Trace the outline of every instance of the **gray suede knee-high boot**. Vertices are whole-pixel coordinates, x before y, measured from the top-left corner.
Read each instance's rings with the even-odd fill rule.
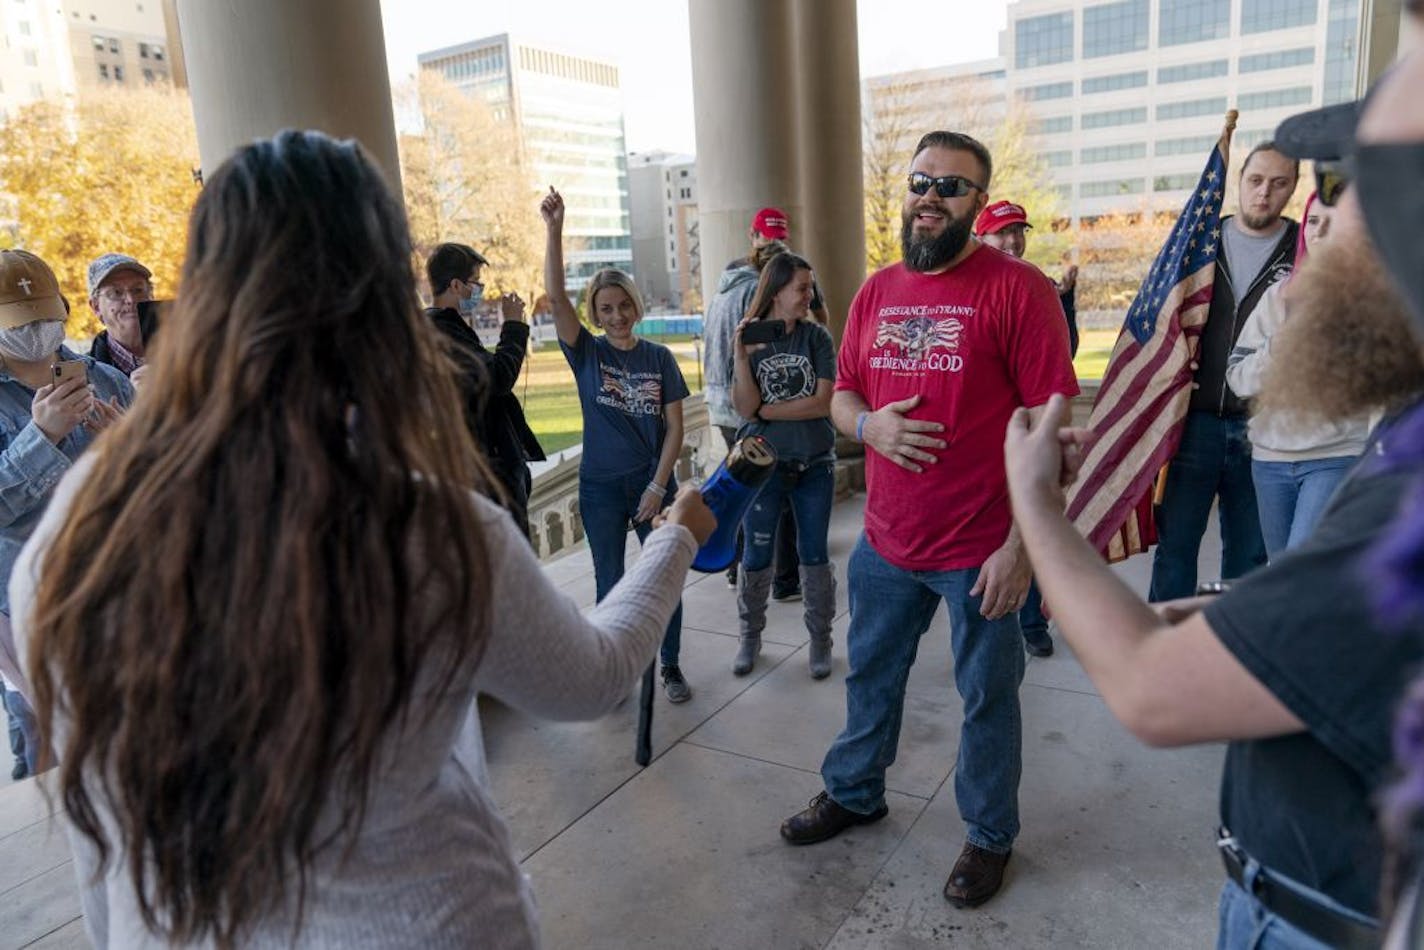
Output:
[[[811,675],[816,679],[824,678],[830,674],[832,645],[831,629],[835,613],[835,586],[834,565],[828,564],[799,567],[804,601],[804,621],[810,637],[809,664]]]
[[[775,568],[769,567],[751,572],[743,565],[739,577],[737,601],[739,616],[739,648],[732,666],[733,675],[744,676],[751,671],[761,647],[761,634],[765,627],[767,604]]]

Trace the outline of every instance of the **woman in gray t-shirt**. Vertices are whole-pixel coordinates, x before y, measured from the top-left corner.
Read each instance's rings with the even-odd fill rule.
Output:
[[[737,327],[734,347],[733,404],[739,415],[749,420],[738,435],[759,434],[771,442],[778,454],[777,469],[742,522],[745,547],[738,587],[740,645],[732,670],[738,676],[751,671],[759,651],[772,575],[773,542],[783,499],[789,498],[795,520],[806,624],[811,644],[809,660],[812,677],[819,679],[830,674],[835,582],[828,554],[828,524],[834,492],[834,430],[829,417],[835,373],[835,352],[829,332],[810,317],[809,308],[814,292],[814,276],[808,261],[789,252],[777,255],[764,267],[747,315]],[[750,342],[747,335],[767,342]],[[780,331],[766,331],[780,323]]]

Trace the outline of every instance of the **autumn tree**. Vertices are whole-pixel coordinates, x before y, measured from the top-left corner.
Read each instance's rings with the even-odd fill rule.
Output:
[[[38,253],[53,268],[73,311],[65,329],[72,338],[87,338],[102,329],[87,303],[87,264],[106,251],[134,255],[153,271],[156,293],[167,298],[174,295],[184,253],[188,217],[198,191],[192,172],[199,164],[195,128],[187,95],[165,87],[88,90],[78,102],[43,101],[22,107],[0,129],[0,190],[7,196],[13,215],[6,243]]]
[[[901,259],[901,212],[907,191],[905,181],[914,147],[924,133],[936,129],[959,131],[975,137],[989,147],[994,167],[989,200],[1009,199],[1024,206],[1035,228],[1026,257],[1055,274],[1068,240],[1052,227],[1061,210],[1045,164],[1029,134],[1029,115],[1021,104],[996,94],[986,81],[977,77],[941,77],[930,69],[869,80],[864,108],[863,132],[867,266],[870,273]]]
[[[413,238],[421,264],[433,246],[452,240],[474,246],[491,262],[483,277],[489,295],[513,291],[529,299],[542,282],[543,226],[538,214],[539,193],[521,153],[518,136],[510,121],[498,119],[484,101],[461,91],[435,71],[423,70],[396,91],[397,114],[406,130],[398,139],[405,202]]]

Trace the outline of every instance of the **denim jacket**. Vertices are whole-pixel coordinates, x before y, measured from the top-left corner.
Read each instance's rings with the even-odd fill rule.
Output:
[[[8,582],[18,554],[42,516],[53,490],[72,464],[94,439],[94,433],[81,423],[56,445],[50,442],[34,423],[30,410],[35,391],[18,380],[0,364],[0,612],[10,615]],[[59,360],[84,360],[95,397],[105,401],[116,396],[123,407],[131,405],[135,390],[119,370],[60,347]]]

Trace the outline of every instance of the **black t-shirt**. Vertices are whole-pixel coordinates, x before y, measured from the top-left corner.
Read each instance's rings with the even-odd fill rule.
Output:
[[[1338,491],[1309,540],[1268,567],[1251,574],[1206,609],[1205,618],[1229,651],[1307,727],[1307,732],[1270,739],[1229,743],[1221,792],[1221,818],[1249,854],[1268,867],[1316,889],[1364,914],[1376,914],[1383,845],[1377,829],[1373,799],[1391,775],[1391,732],[1395,709],[1424,658],[1424,639],[1410,632],[1386,630],[1376,621],[1360,560],[1395,514],[1414,474],[1386,471],[1369,452]]]

